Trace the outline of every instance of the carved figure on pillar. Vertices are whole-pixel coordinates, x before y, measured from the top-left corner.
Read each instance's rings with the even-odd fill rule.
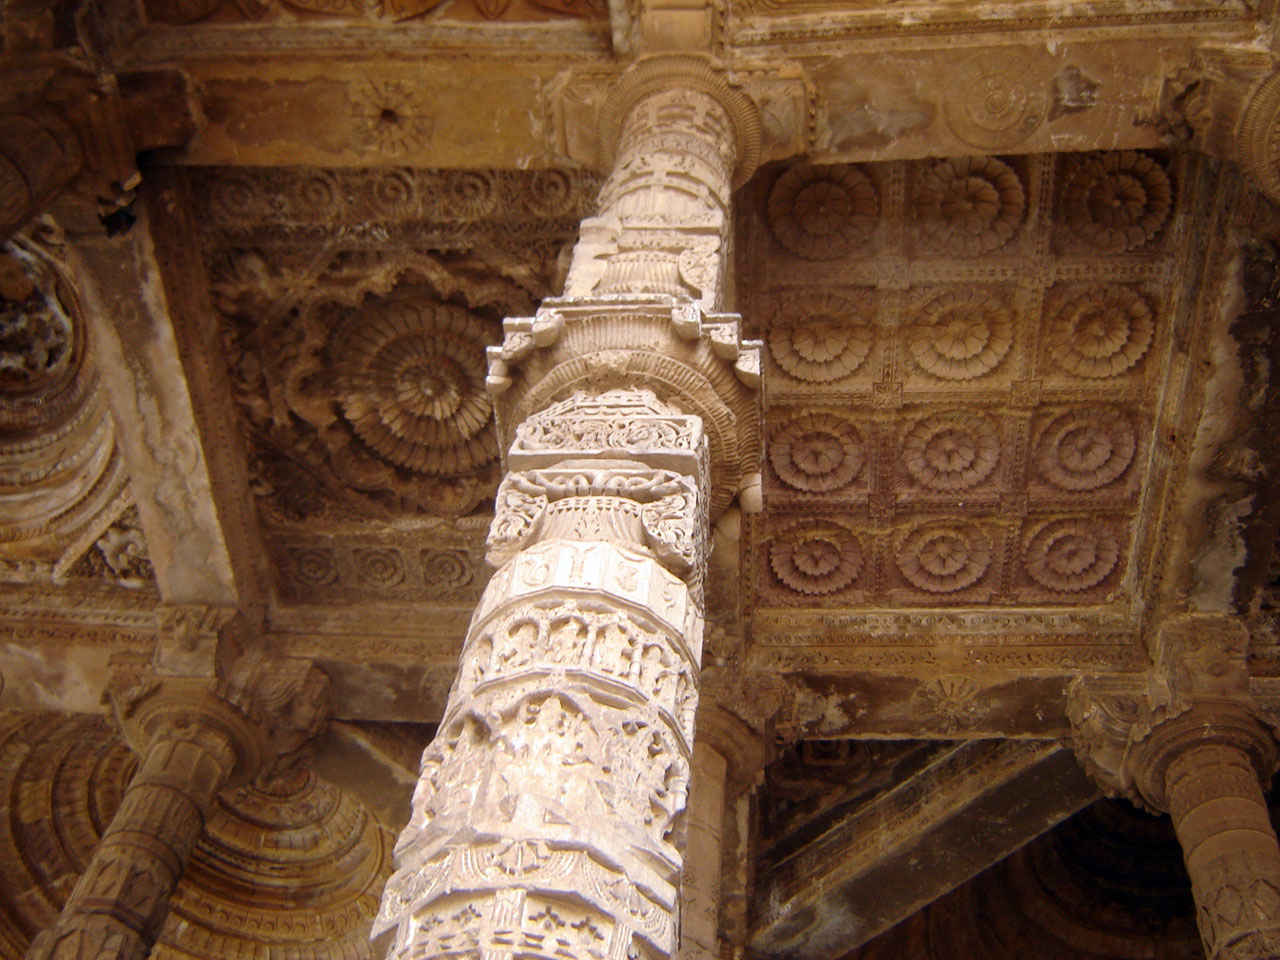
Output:
[[[739,317],[704,313],[720,303],[729,237],[728,194],[747,124],[734,121],[755,111],[701,61],[663,57],[634,67],[615,94],[619,162],[602,190],[600,218],[586,222],[563,298],[546,302],[535,317],[507,319],[503,344],[489,349],[488,383],[506,450],[487,556],[496,570],[473,616],[440,731],[424,755],[410,822],[397,844],[397,871],[387,885],[374,935],[394,930],[392,956],[402,960],[440,956],[658,958],[674,953],[703,633],[703,592],[710,521],[737,495],[750,505],[760,482],[759,345],[741,341]]]
[[[216,692],[206,680],[131,678],[111,690],[116,715],[142,761],[117,810],[54,926],[39,934],[28,952],[28,960],[142,960],[147,957],[168,913],[169,899],[200,836],[215,798],[224,787],[248,781],[271,765],[280,753],[294,750],[317,731],[325,715],[326,677],[306,661],[275,661],[250,656],[239,663]]]
[[[1248,635],[1242,624],[1226,616],[1190,615],[1171,619],[1160,631],[1157,666],[1145,688],[1121,680],[1078,680],[1070,692],[1069,705],[1076,751],[1087,771],[1112,795],[1126,795],[1141,805],[1171,815],[1192,884],[1201,936],[1208,960],[1266,960],[1280,955],[1280,848],[1272,828],[1262,788],[1276,768],[1275,738],[1249,697],[1246,661]]]

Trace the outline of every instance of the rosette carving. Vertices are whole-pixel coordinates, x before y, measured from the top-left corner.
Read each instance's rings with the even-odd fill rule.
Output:
[[[862,549],[856,537],[843,528],[820,524],[791,531],[774,540],[769,549],[770,566],[778,582],[801,595],[818,596],[835,593],[851,585],[859,576],[864,562]]]
[[[824,493],[846,487],[860,476],[866,462],[865,442],[859,431],[849,421],[830,414],[816,413],[801,416],[779,425],[772,431],[768,448],[770,462],[781,481],[794,489],[809,493]]]
[[[1067,160],[1062,197],[1062,217],[1069,230],[1081,241],[1092,249],[1109,252],[1122,252],[1142,246],[1155,238],[1169,220],[1173,198],[1172,184],[1166,171],[1151,158],[1141,153],[1127,151],[1083,154]]]
[[[924,591],[936,594],[952,593],[969,587],[978,582],[990,567],[993,556],[993,545],[990,535],[979,526],[963,524],[937,523],[920,526],[908,533],[897,548],[896,561],[900,571],[911,584]]]
[[[459,307],[399,301],[355,314],[337,338],[332,351],[339,363],[338,396],[345,417],[365,444],[391,463],[428,475],[453,475],[467,472],[496,459],[498,449],[489,428],[492,407],[485,386],[484,338],[478,322]]]
[[[363,583],[375,587],[386,588],[395,586],[403,582],[405,575],[403,560],[396,550],[384,548],[367,548],[354,551],[354,557],[358,579]]]
[[[1066,519],[1047,523],[1030,537],[1025,547],[1024,556],[1027,572],[1039,584],[1051,590],[1066,593],[1083,591],[1099,585],[1116,567],[1120,557],[1120,544],[1114,533],[1107,528],[1094,525],[1083,519]]]
[[[875,186],[865,172],[854,166],[844,165],[818,166],[802,163],[793,166],[778,178],[769,194],[767,212],[769,225],[777,242],[789,252],[807,260],[833,260],[849,254],[869,240],[875,231],[879,213],[879,202]]]
[[[1007,164],[993,157],[982,156],[943,159],[932,163],[921,177],[916,191],[914,210],[922,240],[929,246],[957,256],[973,256],[991,252],[1005,245],[1015,234],[1025,219],[1026,201],[1024,189],[1016,172]]]
[[[1129,417],[1119,409],[1103,407],[1072,410],[1055,417],[1041,433],[1037,443],[1035,462],[1040,473],[1048,482],[1061,489],[1071,491],[1097,490],[1121,477],[1133,461],[1137,444],[1135,429]]]
[[[1091,290],[1069,302],[1059,310],[1054,318],[1050,349],[1051,355],[1064,370],[1078,377],[1100,379],[1121,375],[1132,368],[1144,357],[1153,340],[1155,323],[1154,310],[1143,295],[1127,287],[1107,286]]]
[[[995,371],[1008,353],[1013,343],[1013,325],[1009,309],[988,292],[969,290],[943,293],[928,302],[909,330],[908,345],[913,359],[922,371],[940,379],[958,381],[975,379]]]
[[[917,483],[930,490],[948,492],[970,489],[989,478],[999,462],[1000,444],[997,428],[991,420],[982,414],[965,411],[952,411],[922,418],[908,432],[904,440],[902,457],[904,466]]]
[[[777,322],[770,331],[768,341],[771,354],[780,368],[798,380],[814,383],[826,383],[838,380],[857,372],[866,360],[874,343],[874,329],[866,315],[866,306],[837,296],[806,296],[784,304],[785,322]]]

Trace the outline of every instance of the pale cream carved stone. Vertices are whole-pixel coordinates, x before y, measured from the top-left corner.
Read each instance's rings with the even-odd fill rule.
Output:
[[[720,305],[729,255],[729,193],[741,155],[743,104],[702,63],[678,58],[668,72],[643,63],[616,94],[618,159],[601,193],[601,216],[585,223],[562,298],[548,303],[532,318],[506,320],[502,344],[489,349],[488,383],[506,450],[487,554],[496,569],[470,622],[458,672],[436,740],[424,754],[411,818],[397,845],[397,870],[387,885],[373,934],[394,933],[390,956],[403,960],[447,955],[633,959],[670,957],[676,949],[704,622],[703,593],[711,520],[740,492],[759,509],[758,344],[742,342],[738,317],[707,313]]]
[[[655,406],[648,391],[618,390],[599,396],[581,395],[522,424],[508,458],[511,466],[559,457],[554,466],[509,472],[501,489],[489,540],[491,561],[499,565],[473,617],[440,733],[425,754],[411,819],[397,846],[399,870],[388,883],[375,932],[396,926],[394,957],[427,957],[460,948],[485,954],[623,958],[670,955],[676,943],[675,915],[683,848],[703,622],[699,587],[706,561],[707,444],[698,418],[667,410],[659,431],[633,415]]]

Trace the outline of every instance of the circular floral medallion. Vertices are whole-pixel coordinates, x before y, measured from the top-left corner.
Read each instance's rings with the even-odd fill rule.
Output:
[[[373,204],[379,211],[390,215],[401,216],[418,208],[417,185],[412,171],[402,170],[388,170],[377,173],[371,189]]]
[[[1153,340],[1155,323],[1154,313],[1147,300],[1140,293],[1125,287],[1110,286],[1093,289],[1069,302],[1054,316],[1051,355],[1064,370],[1078,377],[1100,379],[1121,375],[1135,366],[1145,355]]]
[[[354,560],[358,579],[361,583],[369,586],[385,588],[393,587],[402,583],[404,579],[404,566],[399,553],[393,549],[377,548],[367,548],[354,551]]]
[[[774,428],[769,439],[769,460],[779,478],[793,489],[811,493],[823,493],[842,488],[854,481],[862,472],[866,459],[864,441],[855,427],[844,419],[827,414],[815,413],[796,418]]]
[[[570,175],[564,170],[551,169],[539,171],[533,174],[523,194],[523,198],[532,212],[541,216],[559,216],[567,213],[574,198],[574,186]]]
[[[1036,464],[1042,476],[1050,483],[1064,490],[1075,491],[1096,490],[1121,477],[1132,462],[1136,451],[1136,434],[1129,417],[1117,409],[1103,407],[1066,411],[1051,421],[1038,438],[1036,453]]]
[[[361,439],[378,454],[394,464],[430,475],[460,475],[496,458],[497,450],[490,428],[491,404],[485,385],[484,331],[481,322],[459,307],[396,301],[376,304],[353,316],[336,341],[335,356],[341,366],[337,393],[344,415]]]
[[[1082,519],[1069,519],[1050,522],[1039,529],[1029,540],[1025,549],[1025,562],[1028,573],[1039,584],[1051,590],[1061,592],[1079,592],[1097,586],[1116,568],[1120,554],[1120,545],[1113,532],[1103,527],[1095,526]]]
[[[423,550],[420,559],[424,580],[428,587],[448,591],[465,586],[473,580],[473,572],[465,552],[460,550]]]
[[[297,578],[305,584],[316,586],[327,586],[337,581],[338,573],[334,557],[331,551],[317,548],[303,548],[291,551],[291,557]]]
[[[900,544],[896,556],[897,564],[904,577],[917,588],[935,594],[956,592],[976,584],[990,567],[993,555],[992,538],[983,530],[975,525],[925,524],[911,531]]]
[[[1013,327],[1009,310],[988,292],[976,291],[944,293],[930,301],[908,331],[908,344],[911,355],[922,371],[940,379],[955,381],[976,379],[995,370],[1009,352],[1013,339]]]
[[[973,256],[991,252],[1005,245],[1022,225],[1026,211],[1025,194],[1019,177],[1010,166],[993,157],[946,158],[932,163],[919,180],[913,210],[923,240],[927,245],[957,256]]]
[[[806,296],[784,303],[778,312],[786,317],[773,325],[768,336],[769,348],[774,360],[782,370],[799,380],[814,383],[827,383],[838,380],[857,372],[869,355],[874,341],[874,330],[867,318],[865,306],[837,296]]]
[[[771,543],[769,550],[770,565],[779,583],[796,592],[812,596],[832,594],[846,588],[855,581],[861,571],[863,560],[861,548],[853,535],[840,527],[821,525],[792,531]]]
[[[1083,154],[1068,160],[1063,183],[1062,216],[1069,230],[1091,249],[1108,252],[1122,252],[1142,246],[1152,240],[1168,222],[1172,207],[1172,185],[1168,174],[1156,161],[1142,153],[1127,151]]]
[[[903,462],[908,472],[921,486],[931,490],[948,492],[969,489],[989,478],[999,461],[1000,444],[996,426],[982,414],[964,411],[953,411],[927,417],[917,422],[906,435],[903,446]]]
[[[808,260],[832,260],[846,255],[869,240],[874,232],[879,212],[877,192],[870,178],[859,168],[847,165],[817,166],[802,163],[793,166],[780,176],[770,192],[767,209],[769,225],[778,243],[791,253]]]
[[[481,171],[452,171],[446,174],[442,194],[446,215],[469,219],[480,217],[491,212],[496,205],[498,198],[498,190],[492,175]]]

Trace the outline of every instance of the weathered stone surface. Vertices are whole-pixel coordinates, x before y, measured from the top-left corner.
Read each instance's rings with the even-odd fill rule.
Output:
[[[1070,750],[1055,742],[1021,741],[971,741],[941,751],[924,766],[869,800],[825,821],[821,833],[764,868],[759,879],[759,900],[751,947],[765,956],[822,958],[856,948],[1087,805],[1096,797],[1096,789],[1080,771]]]

